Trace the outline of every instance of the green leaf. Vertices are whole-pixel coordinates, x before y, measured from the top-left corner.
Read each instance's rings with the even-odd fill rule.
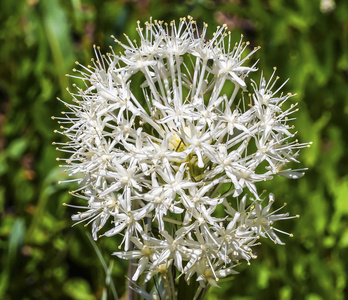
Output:
[[[46,32],[46,37],[48,41],[53,57],[57,74],[59,74],[59,80],[62,93],[68,85],[68,81],[65,76],[65,75],[71,67],[74,60],[74,57],[71,39],[68,25],[69,25],[66,15],[60,4],[57,0],[41,0],[40,5],[42,10],[44,27]]]
[[[92,295],[91,289],[87,281],[83,279],[79,278],[73,278],[66,282],[63,287],[63,290],[65,294],[75,300],[93,300],[97,299]]]
[[[28,144],[28,140],[25,138],[19,138],[11,142],[7,151],[8,153],[8,157],[9,157],[13,159],[17,159],[21,157],[27,148]]]
[[[19,249],[23,243],[25,231],[25,224],[23,219],[16,219],[12,227],[10,236],[9,240],[8,253],[9,257],[8,258],[10,263],[12,262],[17,254]]]

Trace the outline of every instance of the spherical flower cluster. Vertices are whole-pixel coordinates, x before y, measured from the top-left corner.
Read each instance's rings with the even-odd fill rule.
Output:
[[[59,159],[65,161],[72,177],[81,187],[73,195],[86,201],[86,206],[78,206],[82,211],[72,217],[74,221],[91,223],[94,240],[101,236],[121,236],[120,251],[114,253],[117,257],[139,261],[132,280],[137,281],[141,275],[146,282],[159,273],[164,279],[173,265],[188,283],[193,276],[203,286],[216,285],[219,279],[235,273],[234,267],[242,260],[250,261],[255,256],[253,248],[262,236],[282,245],[278,232],[289,234],[272,227],[276,221],[292,218],[286,213],[270,210],[275,198],[270,194],[266,203],[264,193],[260,194],[255,183],[268,180],[274,175],[296,178],[303,175],[302,170],[282,169],[290,162],[295,162],[300,148],[307,147],[295,139],[290,116],[297,110],[296,105],[289,105],[283,111],[282,106],[292,95],[279,92],[285,83],[275,88],[278,79],[274,71],[268,81],[262,75],[258,84],[248,78],[249,73],[257,71],[256,65],[244,65],[257,48],[249,50],[249,43],[241,40],[234,44],[226,25],[218,27],[212,39],[206,39],[207,24],[200,31],[193,18],[189,17],[169,24],[151,19],[142,28],[139,21],[136,29],[141,39],[132,41],[126,35],[127,45],[115,39],[125,50],[117,55],[110,46],[111,53],[101,54],[99,47],[94,47],[96,58],[89,67],[81,66],[74,77],[82,80],[84,87],[74,86],[77,92],[70,92],[75,104],[65,104],[70,110],[61,118],[57,118],[61,126],[60,133],[69,138],[70,142],[58,144],[58,149],[67,153],[69,157]]]

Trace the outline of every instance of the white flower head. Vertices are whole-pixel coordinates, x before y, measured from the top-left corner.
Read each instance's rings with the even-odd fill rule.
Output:
[[[298,142],[293,131],[292,115],[297,109],[296,105],[284,105],[293,94],[283,94],[277,84],[274,71],[269,80],[262,75],[259,84],[248,79],[249,73],[257,71],[256,65],[246,66],[248,59],[259,48],[249,49],[249,43],[241,39],[235,43],[226,25],[218,27],[212,39],[206,39],[207,24],[200,30],[192,18],[188,17],[169,24],[151,19],[142,27],[138,21],[137,29],[140,39],[132,41],[126,36],[127,44],[115,40],[125,51],[117,56],[113,50],[105,55],[101,54],[99,47],[94,47],[96,57],[88,67],[80,65],[77,78],[82,79],[86,88],[76,87],[77,92],[70,92],[75,104],[64,104],[71,110],[58,119],[62,129],[60,133],[69,138],[69,142],[60,144],[58,149],[67,153],[64,165],[81,187],[73,195],[86,201],[86,205],[77,207],[85,211],[72,216],[75,221],[92,223],[92,237],[121,235],[122,239],[117,256],[126,259],[139,259],[139,264],[132,280],[138,280],[143,273],[145,282],[156,274],[165,275],[171,265],[189,281],[194,274],[201,286],[216,285],[220,278],[236,273],[234,268],[242,260],[249,261],[257,256],[252,252],[260,237],[272,239],[275,243],[282,244],[277,233],[286,233],[273,227],[275,221],[293,218],[270,210],[275,198],[271,194],[267,205],[263,205],[263,196],[257,191],[257,182],[270,180],[275,174],[290,178],[302,177],[304,169],[283,169],[290,162],[297,162],[298,150],[310,144]],[[112,228],[103,232],[103,226],[111,222]],[[132,82],[141,82],[139,87]]]

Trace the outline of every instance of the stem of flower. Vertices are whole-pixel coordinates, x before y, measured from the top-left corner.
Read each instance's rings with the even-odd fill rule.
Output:
[[[138,300],[138,294],[134,289],[130,288],[131,283],[132,284],[128,279],[127,290],[127,300]],[[127,278],[132,278],[134,273],[136,269],[135,267],[136,263],[136,260],[129,260],[127,275]],[[134,247],[133,243],[130,242],[130,249],[133,249]]]
[[[180,225],[182,226],[183,225],[181,221],[176,220],[165,216],[163,216],[163,220],[173,224]]]

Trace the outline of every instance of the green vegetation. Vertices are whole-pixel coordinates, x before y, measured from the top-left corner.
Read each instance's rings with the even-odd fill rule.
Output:
[[[259,248],[259,256],[249,267],[245,264],[238,267],[239,275],[227,282],[221,282],[221,288],[211,288],[208,300],[227,299],[239,300],[264,299],[303,299],[307,300],[344,299],[348,292],[348,195],[348,112],[348,1],[339,0],[333,12],[320,11],[320,1],[250,0],[189,0],[180,2],[169,0],[120,1],[102,0],[30,0],[6,1],[1,2],[0,25],[0,211],[0,299],[111,299],[115,293],[109,280],[114,282],[119,298],[125,293],[126,263],[110,255],[117,247],[117,240],[102,238],[97,242],[98,252],[86,233],[89,229],[79,225],[72,228],[71,214],[75,212],[61,204],[74,201],[68,193],[71,186],[56,183],[67,177],[55,159],[58,155],[51,143],[55,141],[63,141],[62,137],[53,133],[58,126],[51,116],[58,116],[64,108],[55,98],[60,97],[68,101],[70,96],[64,89],[72,84],[65,73],[71,73],[75,59],[86,65],[92,56],[92,45],[97,44],[107,51],[108,45],[113,45],[111,34],[121,38],[124,31],[132,38],[136,36],[135,25],[137,20],[145,21],[150,17],[169,21],[190,14],[200,23],[207,21],[211,34],[217,25],[227,23],[237,40],[242,32],[252,45],[261,47],[254,57],[260,58],[259,67],[271,74],[273,66],[278,66],[278,75],[284,80],[291,78],[284,90],[299,94],[290,101],[298,102],[300,107],[295,124],[302,142],[313,141],[313,146],[300,152],[301,165],[310,169],[300,181],[277,178],[262,187],[273,192],[278,200],[286,202],[292,215],[301,214],[301,219],[284,222],[279,227],[294,234],[294,238],[284,237],[287,246],[274,246],[270,241]]]

